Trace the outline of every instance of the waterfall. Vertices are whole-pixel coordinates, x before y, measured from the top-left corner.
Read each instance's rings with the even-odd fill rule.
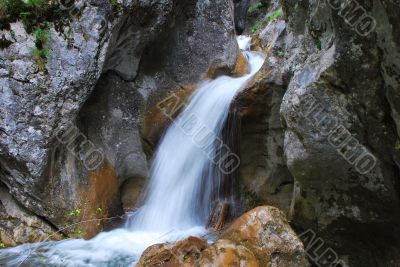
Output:
[[[222,131],[228,116],[230,105],[237,93],[245,86],[247,81],[260,69],[264,61],[263,56],[255,52],[244,51],[250,67],[250,71],[247,75],[237,78],[223,76],[201,83],[180,114],[173,122],[164,135],[156,152],[151,169],[151,175],[143,205],[135,212],[130,215],[124,228],[100,234],[91,240],[72,239],[58,242],[47,242],[39,245],[29,244],[14,248],[0,251],[0,265],[17,266],[77,266],[130,266],[137,261],[144,249],[153,244],[181,239],[190,235],[200,236],[206,233],[205,225],[212,208],[214,198],[218,198],[221,186],[222,176],[236,167],[238,159],[228,148],[222,144]],[[239,37],[238,42],[241,49],[246,50],[250,47],[250,37]]]
[[[207,217],[210,213],[212,196],[218,193],[221,179],[220,171],[225,172],[226,166],[221,166],[224,162],[219,162],[217,152],[225,153],[226,157],[222,156],[222,161],[226,161],[226,164],[237,164],[238,159],[226,148],[221,151],[223,147],[221,133],[226,120],[231,102],[237,93],[259,69],[263,63],[263,59],[260,55],[245,52],[252,70],[248,75],[238,78],[223,76],[213,80],[203,82],[191,98],[188,104],[167,131],[161,141],[151,168],[151,176],[144,205],[129,220],[128,227],[134,230],[162,231],[181,230],[200,225],[204,225]]]

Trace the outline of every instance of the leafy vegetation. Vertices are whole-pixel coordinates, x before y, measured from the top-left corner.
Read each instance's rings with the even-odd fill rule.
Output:
[[[85,234],[83,230],[79,228],[75,230],[75,235],[80,238],[82,238],[84,235]]]
[[[113,8],[113,12],[118,12],[122,10],[123,6],[118,0],[110,0],[110,2]]]
[[[0,242],[0,249],[2,249],[6,248],[6,245],[4,243]]]
[[[265,21],[271,22],[270,23],[275,21],[281,17],[282,17],[283,13],[282,9],[281,8],[276,10],[271,13],[267,14],[267,16],[262,18],[258,19],[251,28],[251,31],[254,35],[254,33],[258,32],[263,25]],[[261,8],[264,7],[264,4],[260,3],[256,4],[257,8]]]
[[[113,6],[117,6],[119,4],[118,1],[119,0],[110,0],[110,1]]]
[[[102,214],[104,214],[104,210],[103,209],[99,207],[98,209],[97,207],[97,213]]]
[[[0,0],[0,29],[10,29],[10,23],[18,20],[22,21],[28,33],[31,33],[34,27],[40,27],[43,23],[48,22],[58,21],[63,14],[60,9],[58,5],[56,0],[29,0],[25,1],[19,0]]]
[[[82,209],[78,208],[74,210],[69,212],[68,215],[69,216],[71,217],[78,216],[81,214],[81,210]]]
[[[33,50],[33,55],[35,59],[37,67],[40,72],[45,73],[46,71],[45,65],[47,61],[47,60],[50,56],[50,52],[48,48],[46,46],[51,34],[50,29],[50,23],[46,22],[44,28],[35,27],[33,31],[33,35],[35,36],[35,47]]]
[[[282,50],[280,50],[277,52],[277,56],[280,58],[284,58],[285,54],[286,53]]]
[[[260,1],[249,6],[249,9],[247,11],[250,15],[255,12],[266,7],[268,7],[268,1],[263,0],[261,1]]]
[[[267,17],[268,21],[271,22],[275,21],[279,18],[282,17],[283,13],[281,8],[279,9],[278,9],[272,12],[272,14]]]
[[[262,28],[263,23],[263,19],[260,19],[257,21],[256,22],[251,29],[251,31],[253,34],[260,30],[261,26]]]
[[[254,4],[249,6],[248,12],[249,14],[253,13],[258,10],[262,8],[263,6],[264,8],[264,4],[262,2],[258,2]]]

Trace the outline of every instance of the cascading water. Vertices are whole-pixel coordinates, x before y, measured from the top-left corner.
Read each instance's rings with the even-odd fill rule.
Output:
[[[261,54],[245,51],[251,69],[249,74],[239,78],[223,76],[213,80],[203,82],[190,99],[188,104],[167,131],[160,143],[151,168],[151,176],[144,204],[140,209],[130,215],[125,228],[103,233],[88,241],[77,239],[73,239],[57,242],[48,242],[37,244],[29,244],[10,249],[2,250],[0,254],[0,265],[15,266],[130,266],[137,261],[144,249],[153,244],[178,240],[190,235],[200,236],[206,233],[205,225],[211,210],[213,197],[218,196],[220,190],[222,170],[215,171],[219,168],[223,168],[217,160],[224,157],[216,157],[220,152],[220,138],[229,110],[230,105],[236,94],[261,67],[264,60]],[[239,37],[238,41],[239,45],[243,50],[249,48],[250,37]]]

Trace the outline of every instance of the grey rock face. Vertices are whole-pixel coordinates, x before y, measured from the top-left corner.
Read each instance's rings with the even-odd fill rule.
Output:
[[[72,21],[68,30],[72,31],[73,47],[69,49],[67,41],[62,34],[51,28],[51,38],[48,45],[51,54],[46,65],[49,74],[39,73],[32,52],[34,45],[34,38],[26,33],[21,23],[13,23],[11,27],[15,34],[15,38],[11,36],[10,32],[3,32],[13,43],[6,49],[0,50],[0,73],[1,103],[2,109],[0,113],[1,126],[0,145],[1,181],[6,184],[14,198],[24,206],[40,216],[51,217],[52,211],[45,207],[49,204],[42,201],[47,193],[45,189],[46,171],[49,164],[49,152],[54,144],[54,132],[57,126],[62,126],[73,120],[82,105],[91,92],[101,72],[107,46],[107,27],[100,27],[100,22],[104,20],[107,14],[104,9],[89,4],[81,13],[81,21]]]
[[[251,0],[236,0],[234,1],[235,9],[235,27],[236,31],[238,34],[242,34],[245,29],[246,25],[247,13],[249,7],[250,1]]]
[[[241,157],[240,176],[242,197],[251,205],[268,203],[280,209],[289,215],[293,191],[294,180],[287,167],[283,152],[284,146],[284,128],[280,120],[280,109],[283,96],[287,87],[287,82],[283,74],[284,60],[281,54],[284,47],[285,23],[282,19],[268,24],[264,30],[256,37],[261,49],[271,48],[266,56],[266,60],[260,71],[254,78],[252,83],[238,95],[233,106],[235,110],[241,114],[242,127],[240,141],[240,153]]]
[[[34,242],[38,240],[45,241],[51,239],[60,239],[61,237],[53,228],[42,220],[25,209],[18,204],[8,192],[8,189],[4,186],[0,186],[0,215],[2,219],[0,222],[0,234],[1,242],[6,246],[14,246],[18,244]]]
[[[303,230],[310,228],[317,230],[320,236],[352,266],[393,266],[398,260],[399,234],[397,226],[400,218],[399,201],[399,151],[396,147],[399,139],[398,125],[399,125],[397,96],[399,92],[399,35],[394,25],[398,23],[398,16],[394,15],[395,3],[388,1],[371,1],[362,5],[366,13],[376,20],[376,26],[370,34],[360,30],[360,24],[346,22],[343,13],[329,5],[332,1],[282,1],[289,27],[286,39],[286,53],[285,72],[292,77],[281,106],[281,115],[287,128],[285,132],[284,151],[289,169],[295,180],[299,183],[300,191],[295,202],[295,215],[293,222]],[[353,22],[363,19],[358,12]]]

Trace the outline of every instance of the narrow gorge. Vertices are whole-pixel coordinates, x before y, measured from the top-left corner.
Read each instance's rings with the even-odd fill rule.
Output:
[[[202,266],[291,267],[298,266],[373,267],[400,266],[400,45],[399,19],[400,3],[396,0],[333,1],[329,0],[186,0],[0,0],[0,266]]]

